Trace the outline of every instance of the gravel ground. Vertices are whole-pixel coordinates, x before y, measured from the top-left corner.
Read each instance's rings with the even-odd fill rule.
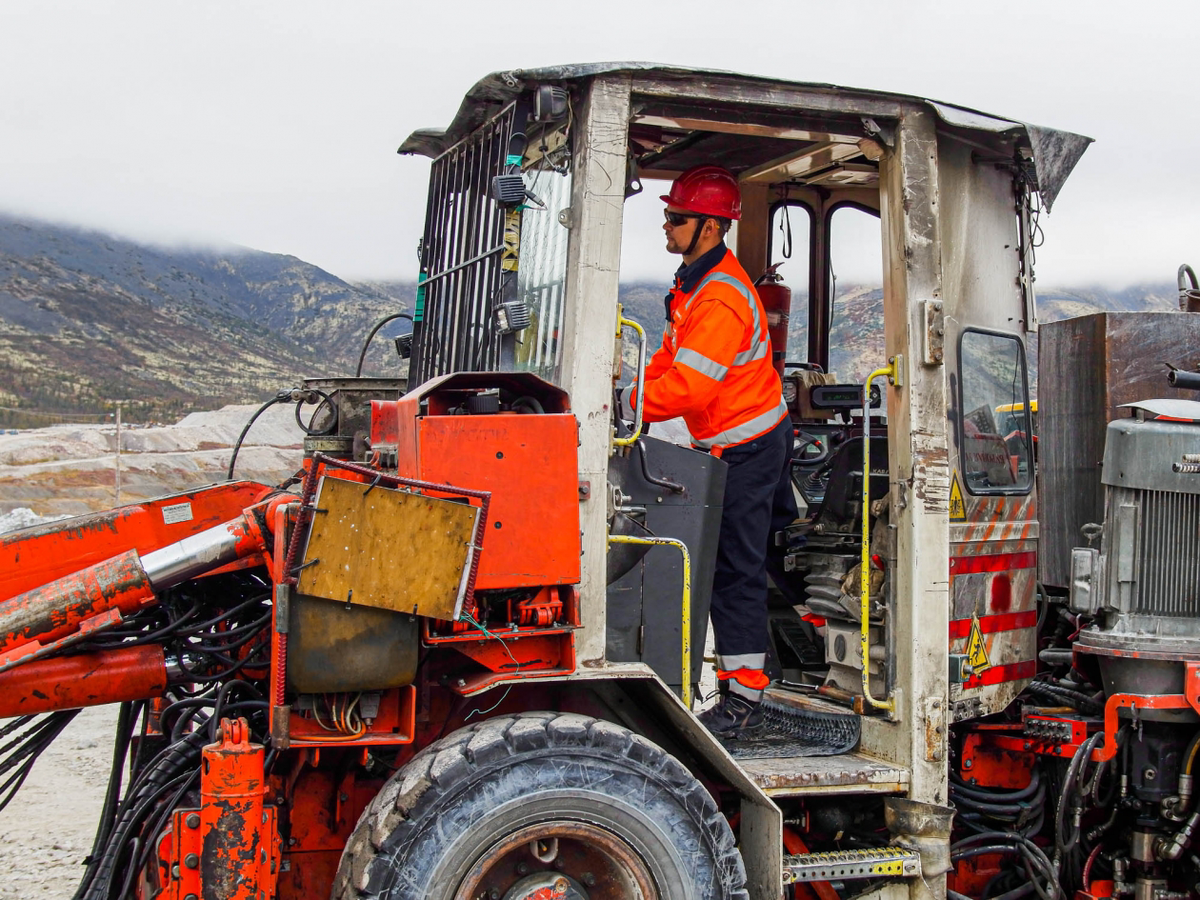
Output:
[[[70,900],[82,874],[82,860],[89,854],[107,783],[117,711],[116,705],[83,710],[44,752],[15,798],[0,814],[0,900]]]

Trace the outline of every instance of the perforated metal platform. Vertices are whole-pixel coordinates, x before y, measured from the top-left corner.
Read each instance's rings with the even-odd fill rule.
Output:
[[[731,756],[739,760],[761,758],[827,756],[847,753],[857,745],[860,734],[859,716],[851,712],[825,710],[785,703],[769,696],[762,702],[766,715],[764,724],[750,735],[723,742]]]

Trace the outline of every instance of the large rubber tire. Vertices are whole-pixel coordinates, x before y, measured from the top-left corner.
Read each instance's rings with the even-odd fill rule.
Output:
[[[391,778],[363,813],[346,846],[334,885],[334,900],[455,900],[465,880],[476,879],[514,836],[543,829],[547,838],[585,828],[618,846],[628,848],[651,876],[658,900],[746,900],[744,865],[729,827],[706,789],[676,760],[652,742],[618,725],[581,715],[537,712],[487,720],[456,732],[426,748]],[[474,885],[499,891],[481,896],[504,896],[513,883],[496,868],[495,882],[475,880]],[[599,883],[583,896],[610,896]]]

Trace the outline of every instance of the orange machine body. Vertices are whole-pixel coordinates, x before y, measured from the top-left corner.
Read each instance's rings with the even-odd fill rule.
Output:
[[[103,652],[49,658],[28,662],[5,674],[0,699],[0,718],[112,703],[155,696],[167,688],[167,672],[162,645],[144,645],[109,649]]]
[[[247,720],[222,719],[217,742],[204,747],[201,774],[201,803],[198,809],[177,809],[172,818],[172,832],[160,847],[160,878],[166,887],[162,895],[171,900],[185,900],[189,897],[228,900],[259,900],[274,896],[280,868],[280,841],[274,806],[265,804],[264,746],[250,742]]]
[[[130,550],[145,554],[235,518],[270,494],[274,489],[257,483],[241,481],[213,485],[186,492],[21,530],[0,536],[0,600],[34,589]]]
[[[481,590],[577,584],[580,577],[579,491],[577,454],[578,434],[576,419],[568,410],[566,393],[535,376],[523,373],[465,373],[433,379],[399,400],[374,404],[372,444],[377,447],[394,436],[398,476],[491,492],[491,503],[475,587]],[[457,412],[468,398],[496,388],[528,400],[522,410],[540,409],[545,412],[502,412],[466,415]]]

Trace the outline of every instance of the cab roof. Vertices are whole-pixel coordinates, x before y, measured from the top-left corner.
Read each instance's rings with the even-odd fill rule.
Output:
[[[1031,161],[1043,204],[1049,210],[1066,180],[1092,139],[1078,134],[1038,126],[931,99],[890,92],[866,90],[821,83],[796,82],[713,69],[695,69],[645,62],[601,62],[495,72],[479,80],[467,93],[449,128],[415,130],[403,143],[397,152],[434,158],[441,155],[523,93],[539,85],[572,86],[600,75],[630,74],[634,94],[649,93],[669,99],[675,91],[680,97],[694,98],[703,93],[710,100],[779,106],[789,94],[803,93],[809,104],[795,107],[800,116],[830,116],[853,122],[863,137],[887,137],[889,119],[898,119],[905,107],[920,106],[933,111],[947,130],[969,141],[973,138],[987,149],[1012,141]]]

